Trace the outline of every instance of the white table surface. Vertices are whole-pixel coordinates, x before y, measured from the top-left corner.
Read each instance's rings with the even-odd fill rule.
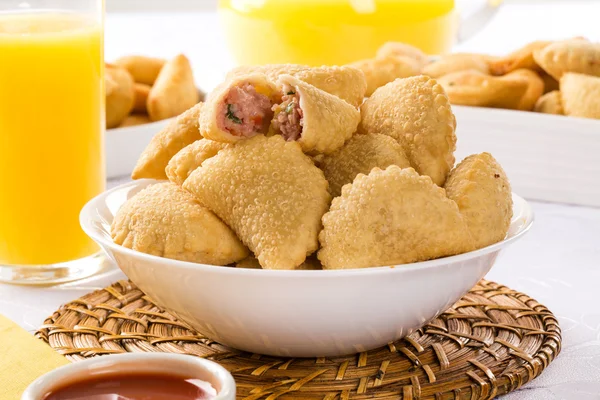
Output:
[[[600,222],[600,209],[538,202],[532,202],[537,221],[530,233],[507,250],[499,259],[487,278],[524,292],[550,308],[558,317],[563,334],[563,349],[560,355],[541,376],[519,390],[503,398],[510,400],[560,400],[564,399],[593,400],[600,399]],[[107,61],[128,53],[148,54],[167,57],[182,52],[190,57],[197,72],[198,85],[206,89],[211,89],[233,63],[227,52],[214,14],[124,14],[108,15],[106,27],[106,47]],[[475,37],[457,47],[457,51],[475,51],[500,54],[510,51],[528,41],[545,38],[550,39],[584,35],[593,40],[600,39],[597,21],[600,10],[598,2],[570,2],[542,7],[530,4],[505,6],[494,21]],[[110,268],[99,275],[79,282],[47,288],[23,287],[0,284],[0,313],[9,317],[33,333],[47,317],[62,304],[126,277],[116,268]],[[111,181],[108,186],[116,185],[118,181]]]

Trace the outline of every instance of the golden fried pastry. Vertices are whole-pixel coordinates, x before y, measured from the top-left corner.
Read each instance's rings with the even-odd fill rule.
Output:
[[[565,115],[578,117],[600,119],[600,77],[591,76],[575,73],[565,73],[560,80],[560,89],[564,111]]]
[[[296,78],[344,100],[357,108],[362,102],[364,98],[367,85],[364,75],[361,70],[347,66],[333,66],[311,67],[303,65],[291,64],[268,64],[260,66],[243,66],[235,68],[228,73],[227,79],[251,74],[260,73],[265,74],[269,80],[274,82],[282,75],[291,75]]]
[[[533,53],[541,50],[553,42],[549,41],[536,41],[528,44],[504,57],[501,57],[491,61],[489,66],[492,74],[497,75],[504,75],[518,69],[528,69],[536,71],[540,70],[540,68],[534,59]]]
[[[474,70],[467,70],[449,74],[442,77],[438,80],[445,90],[451,103],[458,105],[518,109],[521,104],[522,99],[529,87],[529,81],[519,76],[504,76],[500,77],[490,76]]]
[[[534,53],[534,59],[547,73],[553,76],[556,80],[560,80],[563,74],[567,72],[571,72],[580,73],[588,75],[600,76],[600,43],[593,43],[580,39],[570,39],[563,41],[555,42]]]
[[[228,144],[204,139],[200,139],[180,150],[169,162],[165,170],[167,176],[170,181],[181,186],[183,183],[195,169],[202,165],[204,161],[216,155],[222,149],[228,146]]]
[[[564,115],[564,111],[563,109],[561,95],[560,91],[556,90],[545,94],[541,96],[535,104],[534,111],[542,113],[554,114],[559,115]]]
[[[541,72],[538,72],[544,83],[544,94],[557,90],[559,90],[559,85],[558,81],[544,71],[539,71]]]
[[[317,235],[321,227],[321,218],[327,209],[330,200],[324,175],[302,151],[298,143],[285,141],[280,135],[268,137],[260,135],[223,149],[196,169],[184,183],[183,187],[190,192],[204,205],[214,212],[231,227],[256,256],[264,269],[294,269],[301,265],[318,247]]]
[[[419,75],[421,71],[422,65],[419,61],[408,57],[397,57],[389,55],[387,56],[357,61],[348,65],[363,70],[367,84],[365,96],[371,96],[377,89],[398,78],[404,78]]]
[[[236,268],[257,269],[262,269],[262,268],[258,260],[252,255],[236,263],[235,266]],[[316,257],[312,256],[306,259],[306,261],[299,266],[294,269],[296,270],[318,270],[323,269],[319,261]]]
[[[451,109],[450,104],[442,86],[433,79],[426,76],[418,76],[405,79],[399,79],[380,88],[368,99],[361,105],[361,115],[362,119],[358,129],[360,133],[379,133],[393,137],[401,144],[412,167],[420,174],[430,176],[434,183],[438,185],[443,185],[447,175],[454,164],[454,152],[456,148],[456,137],[454,132],[456,127],[456,121]]]
[[[244,259],[249,253],[232,231],[208,209],[200,205],[191,194],[174,184],[166,182],[147,187],[125,202],[115,216],[111,228],[111,235],[115,243],[134,250],[149,254],[178,260],[217,265],[226,265]]]
[[[437,78],[454,72],[468,70],[476,70],[485,74],[490,74],[490,69],[486,60],[485,56],[476,54],[464,53],[458,53],[441,56],[438,60],[424,66],[422,74],[433,78]]]
[[[115,61],[115,64],[127,70],[132,76],[135,82],[152,86],[156,80],[162,68],[167,61],[163,59],[133,55],[122,57]]]
[[[192,107],[200,101],[199,93],[195,85],[193,74],[189,60],[185,56],[180,54],[165,64],[150,91],[147,100],[147,110],[150,117],[153,121],[161,120],[177,116]]]
[[[263,74],[239,75],[220,84],[208,97],[200,117],[199,127],[201,135],[207,139],[222,142],[232,143],[243,139],[247,139],[259,134],[267,133],[273,114],[272,107],[274,103],[278,101],[279,94],[274,84]]]
[[[376,54],[376,58],[384,59],[390,57],[407,57],[415,60],[420,64],[421,68],[430,61],[429,60],[428,56],[418,48],[404,43],[398,42],[386,42],[378,49]]]
[[[318,154],[328,154],[340,148],[344,143],[355,132],[360,120],[360,112],[353,106],[339,98],[315,87],[290,75],[281,75],[278,79],[277,84],[283,94],[281,103],[271,107],[274,113],[270,131],[275,134],[279,134],[289,141],[297,141],[305,153],[313,155]]]
[[[368,174],[372,169],[376,167],[384,169],[391,165],[397,165],[402,168],[409,168],[410,164],[401,145],[396,140],[389,136],[380,134],[356,134],[345,145],[333,153],[324,157],[319,161],[318,165],[324,173],[325,177],[329,183],[329,190],[333,198],[337,197],[341,194],[342,188],[345,184],[351,183],[359,173]]]
[[[350,269],[402,264],[427,260],[466,252],[473,249],[473,243],[466,224],[455,203],[447,198],[444,190],[433,183],[429,177],[419,175],[411,168],[402,169],[397,166],[390,166],[385,170],[375,168],[367,175],[359,174],[352,184],[344,186],[341,196],[334,199],[330,209],[323,217],[323,229],[318,237],[322,247],[317,256],[325,269]]]
[[[512,216],[512,197],[510,184],[503,169],[489,153],[482,153],[467,157],[457,166],[451,172],[445,185],[448,198],[455,201],[468,226],[476,248],[481,248],[503,240],[507,234]]]
[[[514,78],[522,78],[528,82],[528,86],[526,91],[522,97],[517,109],[527,111],[532,111],[537,101],[542,95],[544,91],[544,82],[537,72],[527,69],[518,69],[508,73],[505,77],[505,79]]]
[[[108,64],[106,66],[106,106],[105,110],[106,116],[106,127],[110,129],[119,126],[132,110],[134,103],[134,81],[130,74],[124,69]]]
[[[147,113],[147,99],[151,89],[151,86],[141,83],[135,83],[134,88],[135,95],[134,100],[133,112],[141,113],[143,114]]]
[[[136,126],[146,124],[152,122],[147,115],[143,114],[131,114],[125,118],[118,127],[121,128],[125,127]]]
[[[200,113],[203,107],[203,103],[199,103],[185,112],[169,123],[164,129],[154,136],[140,156],[132,173],[132,179],[150,178],[155,179],[167,179],[165,168],[172,157],[185,147],[197,140],[201,139],[198,123]]]

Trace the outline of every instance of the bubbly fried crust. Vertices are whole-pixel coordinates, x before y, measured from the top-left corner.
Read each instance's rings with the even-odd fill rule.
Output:
[[[111,226],[111,235],[115,243],[131,249],[149,254],[178,260],[217,265],[226,265],[241,260],[247,256],[248,252],[233,232],[209,210],[198,203],[192,195],[172,183],[164,182],[147,187],[128,200],[118,211]]]
[[[455,133],[456,122],[444,89],[433,79],[426,76],[418,76],[405,79],[398,79],[378,89],[361,107],[361,114],[362,120],[357,131],[364,133],[380,133],[393,137],[401,144],[412,167],[421,174],[430,176],[435,184],[442,185],[454,163],[454,154],[457,139]]]
[[[495,75],[503,75],[519,69],[541,70],[539,66],[534,59],[533,53],[541,50],[552,43],[551,41],[534,41],[511,53],[506,56],[490,61],[489,66],[491,73]]]
[[[405,57],[397,57],[388,55],[387,56],[357,61],[348,65],[361,70],[364,73],[367,85],[365,96],[371,96],[377,89],[398,78],[404,78],[417,75],[421,73],[422,64],[413,58]]]
[[[266,269],[295,269],[305,261],[306,256],[314,252],[318,246],[317,235],[321,225],[320,219],[327,209],[330,199],[327,189],[327,182],[322,173],[302,151],[298,143],[285,141],[280,135],[268,137],[259,135],[224,149],[197,168],[184,183],[183,187],[190,192],[204,205],[213,211],[230,226],[257,257],[262,267]]]
[[[562,103],[565,115],[578,117],[600,119],[600,77],[591,76],[575,73],[565,73],[560,80],[560,90],[562,99]]]
[[[262,269],[262,268],[258,260],[252,255],[236,263],[235,266],[236,268],[257,269]],[[299,266],[294,269],[298,270],[318,270],[323,269],[318,259],[314,256],[311,256],[306,259],[306,261]]]
[[[188,110],[169,123],[164,129],[154,136],[140,156],[132,173],[132,179],[150,178],[155,179],[167,179],[165,168],[172,157],[183,148],[197,140],[202,138],[199,132],[199,126],[198,119],[204,103],[199,103]]]
[[[296,78],[344,100],[357,108],[362,102],[364,98],[367,86],[363,72],[359,69],[347,66],[332,66],[310,67],[305,65],[291,64],[268,64],[260,66],[242,66],[235,68],[228,73],[227,79],[231,79],[238,76],[256,73],[261,73],[266,75],[270,80],[275,81],[282,75],[291,75]]]
[[[341,196],[334,199],[329,212],[323,216],[323,229],[318,237],[322,247],[318,254],[324,269],[349,269],[401,264],[422,261],[457,254],[471,250],[473,246],[467,226],[455,203],[446,197],[444,190],[434,184],[429,177],[418,175],[412,168],[402,169],[397,166],[389,166],[386,170],[374,169],[367,175],[359,174],[352,184],[344,186]]]
[[[446,75],[438,79],[439,83],[443,86],[452,104],[473,106],[503,108],[510,109],[518,109],[525,94],[529,87],[529,80],[521,76],[512,76],[508,75],[500,77],[490,76],[474,70],[465,70]]]
[[[476,70],[489,75],[490,69],[484,55],[465,53],[456,53],[443,56],[438,60],[426,65],[423,69],[423,74],[433,78],[437,78],[454,72],[466,70]]]
[[[600,76],[600,43],[593,43],[580,39],[570,39],[553,43],[534,53],[534,59],[548,74],[552,75],[555,79],[560,80],[563,74],[569,72],[581,73],[587,75]]]
[[[534,111],[542,113],[554,114],[559,115],[564,115],[564,112],[562,104],[561,94],[559,90],[554,90],[541,96],[535,104]]]
[[[300,107],[303,112],[302,125],[302,132],[298,142],[304,152],[312,155],[321,154],[328,154],[340,148],[355,132],[360,120],[360,113],[356,108],[337,97],[315,87],[290,75],[281,75],[277,82],[279,86],[288,85],[294,89],[300,96]]]
[[[217,154],[220,150],[228,146],[228,144],[204,139],[200,139],[179,151],[169,162],[165,170],[167,176],[170,181],[180,186],[184,184],[183,183],[195,169],[202,165],[203,162]]]
[[[518,69],[509,73],[504,77],[508,78],[521,78],[527,81],[528,84],[527,89],[523,95],[518,105],[518,110],[532,111],[537,101],[543,94],[545,85],[543,79],[538,74],[538,73],[529,69]]]
[[[344,146],[335,152],[324,157],[318,164],[323,171],[325,176],[329,183],[329,190],[333,198],[337,197],[341,194],[342,188],[345,184],[351,183],[359,173],[368,174],[372,169],[376,167],[384,169],[391,165],[397,165],[402,168],[409,168],[410,164],[405,155],[402,146],[395,140],[392,137],[380,134],[357,134],[352,137]]]
[[[503,240],[507,234],[512,216],[512,198],[510,184],[503,169],[489,153],[482,153],[467,157],[451,172],[446,183],[445,187],[448,198],[455,201],[468,226],[476,248],[481,248]]]

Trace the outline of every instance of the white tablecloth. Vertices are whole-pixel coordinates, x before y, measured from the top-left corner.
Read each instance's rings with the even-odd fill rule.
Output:
[[[534,202],[536,221],[531,232],[502,255],[487,278],[528,294],[547,306],[558,316],[563,334],[563,351],[541,376],[521,389],[504,398],[510,400],[553,400],[572,399],[585,400],[600,399],[600,297],[600,209]],[[118,14],[108,16],[106,28],[106,47],[107,61],[123,54],[133,53],[169,56],[182,52],[190,56],[198,73],[197,80],[202,88],[211,89],[233,63],[226,51],[214,14]],[[456,50],[485,52],[500,54],[511,51],[528,41],[544,38],[559,38],[583,35],[596,40],[600,39],[597,23],[600,7],[597,2],[569,3],[541,7],[530,4],[506,6],[491,24],[475,37],[459,46]],[[125,277],[116,269],[108,269],[98,276],[74,283],[48,288],[23,287],[0,284],[0,312],[32,332],[55,310],[62,304]]]

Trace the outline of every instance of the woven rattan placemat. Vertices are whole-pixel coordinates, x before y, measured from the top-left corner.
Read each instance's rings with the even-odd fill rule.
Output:
[[[226,347],[204,337],[162,310],[130,282],[121,281],[102,290],[91,293],[62,307],[46,320],[37,335],[60,353],[75,361],[101,355],[126,352],[162,352],[191,354],[215,360],[231,371],[237,383],[238,399],[384,399],[490,399],[514,390],[538,376],[559,353],[561,346],[561,333],[555,316],[545,307],[526,295],[489,281],[482,281],[451,308],[421,329],[406,338],[379,349],[345,357],[302,359],[284,359],[240,352]]]

